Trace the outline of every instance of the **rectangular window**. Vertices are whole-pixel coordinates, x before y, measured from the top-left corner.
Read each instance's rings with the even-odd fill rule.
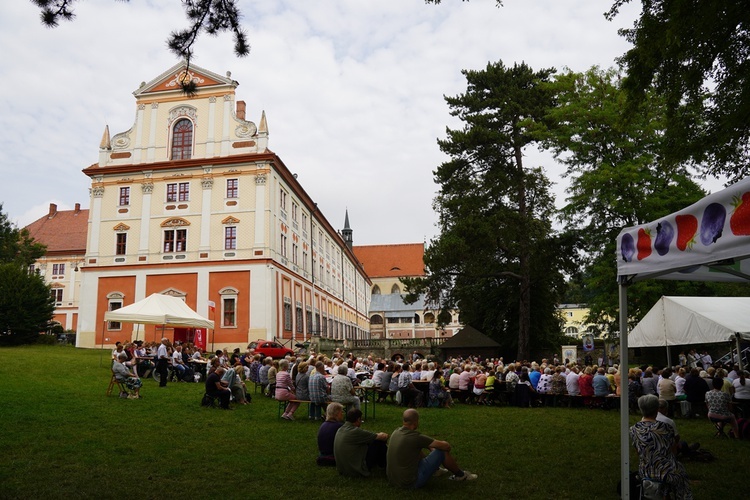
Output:
[[[120,187],[119,201],[119,205],[121,206],[125,206],[129,205],[130,189],[130,187]]]
[[[280,189],[280,207],[282,211],[286,211],[286,203],[287,193],[282,189],[284,188]]]
[[[297,222],[298,218],[298,206],[297,204],[293,202],[292,205],[292,220],[295,222]]]
[[[59,264],[53,264],[52,273],[53,276],[61,276],[65,274],[65,266],[64,262]]]
[[[236,239],[237,235],[236,231],[237,227],[225,227],[225,250],[232,250],[236,249]]]
[[[236,298],[234,297],[227,298],[225,297],[222,302],[223,312],[223,321],[222,326],[227,327],[236,327]]]
[[[306,313],[307,332],[310,336],[313,332],[312,331],[312,311],[310,310],[309,309]]]
[[[227,179],[226,198],[238,198],[238,179]]]
[[[307,271],[308,267],[308,256],[307,252],[303,251],[302,254],[302,262],[303,270],[306,271]]]
[[[123,306],[121,301],[109,301],[109,311],[114,311],[119,309]],[[113,322],[109,321],[107,329],[111,331],[121,330],[121,322]]]
[[[189,201],[189,183],[187,182],[182,182],[184,183],[179,183],[178,192],[178,201]]]
[[[181,252],[186,251],[186,243],[187,229],[171,229],[164,231],[164,253]]]
[[[62,302],[63,298],[63,289],[59,288],[55,288],[51,289],[51,295],[53,299],[56,303],[58,303]]]
[[[327,331],[328,333],[327,326],[327,319],[325,316],[322,318],[321,327],[321,335],[323,336],[327,336]]]
[[[166,201],[169,202],[176,202],[177,200],[177,184],[175,183],[170,183],[172,184],[167,184],[167,194]]]
[[[284,317],[284,331],[292,331],[292,308],[291,303],[285,302],[283,307]]]
[[[296,266],[298,259],[297,257],[298,253],[298,248],[297,244],[293,243],[292,244],[292,261]]]
[[[286,235],[282,234],[281,234],[280,238],[281,252],[282,257],[286,257],[287,255],[287,239]]]
[[[127,233],[117,233],[116,238],[116,248],[115,255],[126,255],[127,239]]]
[[[173,183],[167,184],[167,196],[166,201],[168,202],[189,201],[189,182],[184,182],[180,183]]]
[[[296,310],[296,332],[299,333],[303,333],[303,311],[301,305],[297,305]]]

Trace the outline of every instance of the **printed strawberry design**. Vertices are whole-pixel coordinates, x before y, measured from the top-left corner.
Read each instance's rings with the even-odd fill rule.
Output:
[[[688,214],[686,215],[677,215],[675,219],[677,230],[677,238],[676,245],[679,250],[682,251],[692,247],[695,242],[694,238],[697,232],[698,226],[698,219],[693,215]]]
[[[638,235],[636,247],[637,249],[637,259],[642,260],[646,258],[651,255],[652,251],[651,242],[651,235],[649,230],[642,228],[638,230]]]
[[[750,235],[750,191],[744,193],[741,197],[737,196],[733,197],[733,202],[734,210],[730,220],[730,226],[731,232],[735,235]]]

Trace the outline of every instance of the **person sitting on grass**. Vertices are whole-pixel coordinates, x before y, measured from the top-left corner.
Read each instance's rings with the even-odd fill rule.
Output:
[[[212,372],[207,376],[205,384],[205,391],[208,396],[219,399],[220,405],[221,408],[227,410],[231,409],[229,405],[231,396],[231,390],[223,383],[222,378],[226,371],[224,367],[219,366],[216,370]]]
[[[403,414],[402,426],[394,431],[391,436],[388,445],[386,470],[389,484],[402,489],[417,489],[422,487],[437,473],[450,471],[454,474],[449,479],[457,481],[476,480],[477,475],[461,469],[455,459],[451,454],[451,445],[446,441],[439,441],[418,432],[419,422],[419,412],[414,409],[407,409]],[[425,449],[431,450],[427,456],[422,455]]]
[[[331,402],[326,409],[326,419],[321,425],[318,431],[317,438],[319,453],[316,462],[318,466],[336,466],[336,462],[334,454],[334,442],[337,432],[342,426],[344,407],[339,403]]]
[[[337,469],[340,475],[351,477],[370,477],[370,471],[376,466],[386,468],[386,459],[388,434],[383,432],[376,433],[362,429],[362,411],[354,408],[347,411],[346,420],[336,433],[334,441],[334,455]]]
[[[132,399],[137,399],[141,398],[140,393],[140,387],[142,386],[142,382],[140,378],[128,368],[125,364],[128,358],[127,353],[121,352],[112,367],[113,372],[117,381],[121,383],[124,383],[129,390],[133,391],[133,394],[128,395],[127,398]],[[123,398],[123,393],[119,395]]]
[[[676,458],[677,441],[673,427],[657,419],[659,402],[657,396],[650,394],[641,396],[638,400],[638,406],[643,416],[641,420],[630,428],[630,434],[631,440],[639,456],[639,473],[642,478],[665,483],[675,499],[692,500],[692,495],[685,468]]]

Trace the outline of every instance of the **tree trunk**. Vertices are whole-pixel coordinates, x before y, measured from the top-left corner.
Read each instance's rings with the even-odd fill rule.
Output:
[[[519,245],[520,249],[519,262],[520,285],[519,290],[519,326],[517,360],[529,359],[531,294],[530,293],[530,262],[529,258],[530,248],[528,232],[519,231]],[[523,159],[521,147],[515,146],[515,152],[516,174],[518,178],[518,203],[519,219],[523,221],[529,218],[526,200],[525,173],[523,167]]]

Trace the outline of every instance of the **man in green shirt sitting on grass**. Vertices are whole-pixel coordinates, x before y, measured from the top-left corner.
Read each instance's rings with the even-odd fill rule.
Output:
[[[383,432],[375,433],[361,428],[362,420],[362,411],[353,407],[347,412],[345,424],[337,430],[334,441],[334,455],[338,472],[342,475],[352,477],[369,476],[372,469],[376,466],[386,467],[386,459],[388,434]]]
[[[477,479],[477,475],[461,469],[458,465],[454,457],[450,454],[451,446],[448,442],[435,440],[418,432],[419,420],[419,413],[413,409],[408,409],[403,414],[403,426],[393,432],[388,445],[387,460],[387,474],[389,483],[394,486],[407,489],[417,489],[425,485],[430,478],[443,472],[452,472],[451,480],[460,481],[473,480]],[[423,452],[424,448],[432,451],[426,457]]]

